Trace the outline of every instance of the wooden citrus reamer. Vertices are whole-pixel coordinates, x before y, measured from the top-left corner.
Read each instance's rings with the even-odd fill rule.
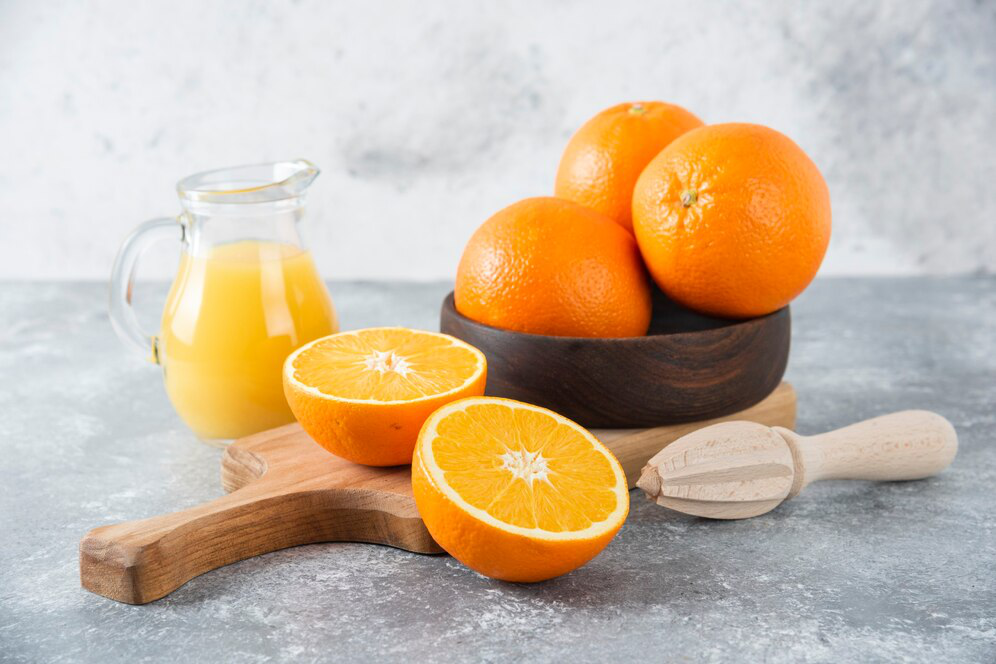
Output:
[[[637,484],[652,499],[662,506],[692,515],[720,519],[740,519],[761,515],[796,495],[810,483],[823,479],[855,479],[889,481],[921,479],[938,473],[951,463],[957,451],[957,435],[951,423],[938,414],[920,410],[910,410],[878,417],[816,436],[801,436],[781,426],[769,427],[754,422],[734,421],[712,425],[679,438],[652,457],[643,470]]]

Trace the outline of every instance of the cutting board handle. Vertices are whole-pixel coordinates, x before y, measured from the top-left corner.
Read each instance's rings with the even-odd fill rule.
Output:
[[[949,421],[936,413],[920,410],[908,410],[870,419],[823,434],[805,437],[782,427],[773,427],[789,443],[795,462],[795,477],[789,497],[793,497],[813,481],[824,479],[852,479],[892,481],[921,479],[938,473],[951,464],[957,451],[957,434]]]
[[[278,495],[269,481],[261,480],[230,494],[187,510],[146,519],[94,528],[80,542],[80,571],[83,588],[126,603],[142,604],[162,597],[194,577],[212,569],[246,558],[308,541],[308,533],[287,517],[287,500],[306,504],[307,494]],[[267,501],[281,500],[283,518],[259,518],[268,512]]]
[[[200,574],[243,559],[302,544],[332,541],[375,542],[428,553],[440,551],[401,497],[358,487],[317,485],[282,468],[268,468],[262,458],[232,446],[226,452],[223,464],[223,480],[230,494],[187,510],[140,520],[100,527],[89,532],[80,542],[80,573],[83,588],[124,603],[141,604],[159,599]]]

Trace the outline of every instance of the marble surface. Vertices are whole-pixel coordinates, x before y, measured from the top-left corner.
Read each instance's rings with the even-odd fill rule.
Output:
[[[144,607],[119,604],[79,589],[76,546],[90,527],[192,506],[221,494],[218,478],[219,451],[198,443],[171,412],[155,368],[129,356],[112,334],[105,312],[106,286],[92,283],[1,283],[0,298],[0,660],[5,662],[312,661],[551,661],[993,662],[996,649],[996,278],[978,278],[821,279],[793,305],[795,330],[788,376],[799,392],[799,431],[810,434],[903,408],[930,408],[947,416],[960,432],[961,448],[952,468],[934,479],[907,483],[829,482],[818,484],[766,516],[744,522],[711,522],[667,512],[634,493],[632,513],[617,538],[590,564],[562,578],[536,585],[514,585],[481,578],[446,556],[420,556],[385,547],[357,544],[315,544],[251,559],[199,577],[164,599]],[[336,283],[331,288],[346,328],[391,323],[433,329],[446,284]],[[138,292],[151,314],[157,288]]]
[[[465,2],[458,0],[424,2],[185,0],[163,2],[46,0],[1,0],[0,9],[0,136],[7,159],[0,159],[0,278],[105,279],[118,244],[139,221],[178,212],[174,183],[194,171],[305,156],[324,170],[314,185],[306,230],[323,276],[344,279],[449,279],[471,231],[498,210],[522,198],[551,193],[558,161],[569,136],[596,112],[626,100],[661,99],[685,106],[709,123],[740,121],[768,124],[791,137],[811,156],[828,181],[837,220],[823,274],[993,273],[996,263],[996,2],[989,0],[836,0],[832,2],[619,0]],[[176,256],[147,267],[167,279]]]

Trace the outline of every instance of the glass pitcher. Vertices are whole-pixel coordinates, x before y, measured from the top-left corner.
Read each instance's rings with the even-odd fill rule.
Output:
[[[217,170],[193,175],[178,182],[177,188],[183,212],[177,217],[154,219],[139,226],[124,242],[115,261],[111,283],[110,319],[120,339],[162,366],[167,395],[183,421],[204,441],[221,447],[233,439],[294,421],[282,390],[282,367],[285,357],[305,342],[339,331],[334,307],[308,251],[302,246],[297,226],[304,213],[307,189],[320,172],[311,162],[300,160]],[[130,301],[137,259],[151,243],[164,239],[182,242],[181,262],[164,307],[159,335],[151,336],[141,331]]]

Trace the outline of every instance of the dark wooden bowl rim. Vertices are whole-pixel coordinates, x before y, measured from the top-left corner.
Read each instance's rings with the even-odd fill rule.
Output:
[[[755,325],[759,322],[779,315],[786,310],[788,306],[766,315],[752,318],[740,319],[728,319],[705,316],[684,309],[685,317],[690,315],[705,321],[709,321],[709,325],[693,330],[653,331],[654,322],[646,335],[626,337],[586,337],[547,335],[524,332],[497,327],[471,319],[459,312],[455,305],[454,291],[451,291],[444,300],[444,306],[450,309],[454,315],[469,325],[494,331],[500,334],[525,338],[561,340],[565,342],[588,343],[626,343],[631,344],[652,343],[658,337],[672,337],[695,336],[721,329],[731,327]],[[655,306],[655,320],[659,310]]]

